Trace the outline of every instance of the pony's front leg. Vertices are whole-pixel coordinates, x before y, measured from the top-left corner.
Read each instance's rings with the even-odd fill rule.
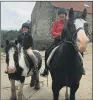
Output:
[[[23,89],[24,83],[25,82],[21,83],[20,84],[20,85],[18,93],[18,100],[22,100]]]
[[[11,88],[11,95],[10,100],[17,100],[16,91],[15,84],[15,80],[11,79],[10,78]]]

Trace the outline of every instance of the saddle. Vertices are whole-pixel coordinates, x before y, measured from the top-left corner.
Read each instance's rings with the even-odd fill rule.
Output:
[[[50,63],[52,59],[52,58],[59,46],[60,45],[57,46],[51,51],[46,63],[47,63],[48,68]],[[80,59],[81,63],[82,65],[83,63],[83,57],[79,51],[78,54],[78,55]]]

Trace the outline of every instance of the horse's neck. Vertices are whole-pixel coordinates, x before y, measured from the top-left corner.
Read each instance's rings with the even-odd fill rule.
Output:
[[[73,55],[75,51],[74,47],[71,43],[66,42],[62,43],[59,47],[60,54],[64,55],[63,54],[66,56],[67,55],[68,56],[72,56]]]

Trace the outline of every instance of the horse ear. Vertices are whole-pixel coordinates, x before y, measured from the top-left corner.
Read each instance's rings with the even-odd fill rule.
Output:
[[[74,17],[74,13],[73,8],[70,8],[69,13],[69,19],[73,19]]]
[[[6,45],[10,44],[9,43],[8,39],[7,41],[6,39]]]
[[[81,16],[85,21],[87,15],[87,11],[86,7],[83,11],[82,15]]]
[[[16,46],[18,43],[18,41],[16,39],[15,42]]]

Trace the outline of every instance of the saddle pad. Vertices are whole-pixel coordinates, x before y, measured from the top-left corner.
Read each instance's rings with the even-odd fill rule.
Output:
[[[49,67],[50,62],[55,52],[59,46],[56,46],[51,52],[47,60],[47,66]]]

